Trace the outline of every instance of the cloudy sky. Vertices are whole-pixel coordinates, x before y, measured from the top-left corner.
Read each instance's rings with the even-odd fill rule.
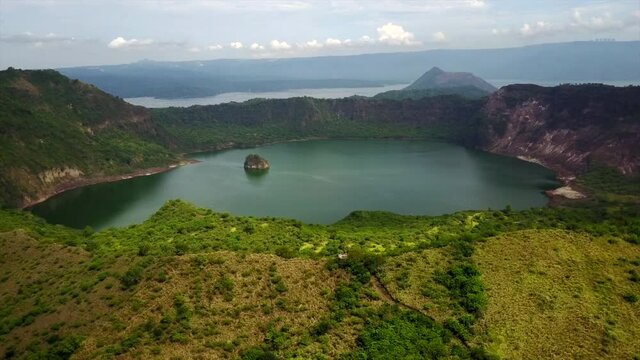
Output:
[[[539,43],[612,38],[619,40],[640,40],[640,0],[603,1],[599,0],[421,0],[208,0],[0,0],[0,67],[39,68],[127,63],[143,59],[166,60],[195,60],[225,58],[289,57],[408,51],[444,48],[487,48],[520,46]]]

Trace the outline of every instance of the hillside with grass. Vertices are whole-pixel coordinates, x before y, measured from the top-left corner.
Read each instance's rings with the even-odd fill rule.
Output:
[[[56,192],[59,188],[73,182],[81,183],[86,179],[129,173],[141,169],[168,165],[177,161],[178,157],[173,153],[171,136],[153,122],[146,109],[133,106],[94,87],[66,77],[52,70],[36,70],[32,71],[8,69],[0,72],[0,167],[0,203],[9,206],[22,206]]]
[[[5,305],[0,313],[0,353],[9,358],[231,358],[251,359],[320,358],[362,359],[393,358],[465,359],[598,357],[614,359],[640,357],[636,323],[640,320],[640,209],[635,202],[610,202],[595,199],[578,206],[511,211],[508,207],[501,210],[467,211],[441,216],[404,216],[383,212],[354,212],[334,225],[310,225],[289,219],[241,217],[200,208],[176,199],[165,204],[157,213],[141,224],[95,232],[52,225],[24,211],[0,210],[0,302]],[[637,199],[638,194],[625,192],[627,197]]]

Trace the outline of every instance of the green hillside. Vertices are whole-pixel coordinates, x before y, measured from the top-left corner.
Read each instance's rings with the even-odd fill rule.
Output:
[[[60,181],[127,173],[138,169],[166,165],[176,161],[177,157],[172,153],[170,136],[152,122],[146,109],[133,106],[94,87],[65,77],[51,70],[26,71],[9,69],[0,73],[0,160],[3,170],[0,176],[0,204],[18,206],[37,199],[43,195],[52,192]]]
[[[0,210],[0,302],[6,304],[0,313],[0,353],[19,358],[92,358],[100,357],[215,358],[383,358],[484,359],[497,356],[535,358],[547,349],[563,348],[564,353],[609,358],[637,356],[638,340],[634,319],[640,319],[638,275],[640,271],[640,212],[637,206],[546,208],[517,212],[508,210],[470,211],[441,216],[403,216],[381,212],[355,212],[332,226],[309,225],[287,219],[239,217],[200,208],[178,200],[169,202],[144,223],[95,233],[50,225],[28,213],[14,210]],[[561,332],[539,344],[527,334],[547,329]],[[522,308],[519,302],[533,296],[545,314]],[[575,333],[570,326],[576,313],[591,326]],[[520,288],[509,285],[521,281],[507,277],[521,276],[538,282],[524,282]],[[567,278],[573,286],[556,287],[557,279]],[[566,327],[555,328],[559,316],[566,320]],[[503,333],[519,322],[519,333]],[[578,343],[582,348],[566,347],[565,342]],[[346,260],[339,260],[336,255],[346,253]],[[538,252],[530,254],[533,243]]]
[[[217,149],[229,147],[253,146],[271,142],[311,138],[434,138],[470,144],[475,143],[478,132],[485,120],[479,111],[483,103],[479,100],[470,100],[455,96],[439,96],[414,100],[409,99],[401,101],[355,97],[340,99],[318,99],[306,97],[283,99],[256,99],[240,103],[228,103],[212,106],[194,106],[187,108],[164,108],[152,110],[153,119],[175,137],[180,145],[187,150]]]

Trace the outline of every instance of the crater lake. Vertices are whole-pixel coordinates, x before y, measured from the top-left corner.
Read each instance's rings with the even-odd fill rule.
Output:
[[[457,145],[433,141],[363,140],[316,140],[282,143],[254,148],[194,154],[188,157],[201,162],[180,167],[164,173],[83,187],[59,194],[32,208],[33,212],[51,222],[81,228],[88,226],[99,229],[142,222],[157,210],[166,200],[179,198],[216,211],[242,215],[294,218],[309,223],[334,223],[355,210],[381,210],[414,215],[435,215],[470,209],[501,209],[509,205],[516,210],[544,206],[548,201],[543,191],[559,186],[552,171],[533,163],[465,148]],[[245,157],[254,152],[270,161],[271,170],[258,176],[244,171],[243,164]]]

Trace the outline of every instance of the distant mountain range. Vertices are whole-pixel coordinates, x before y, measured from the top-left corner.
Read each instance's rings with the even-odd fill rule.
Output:
[[[451,71],[467,71],[488,80],[498,80],[502,83],[574,83],[624,81],[640,82],[640,41],[623,42],[578,42],[547,44],[501,49],[439,50],[413,52],[372,54],[345,56],[279,59],[228,59],[201,61],[167,62],[145,61],[122,65],[80,67],[59,69],[63,74],[95,85],[112,94],[123,97],[135,97],[182,98],[208,96],[226,92],[244,92],[273,91],[300,88],[355,87],[368,87],[411,82],[430,67],[441,67]]]

